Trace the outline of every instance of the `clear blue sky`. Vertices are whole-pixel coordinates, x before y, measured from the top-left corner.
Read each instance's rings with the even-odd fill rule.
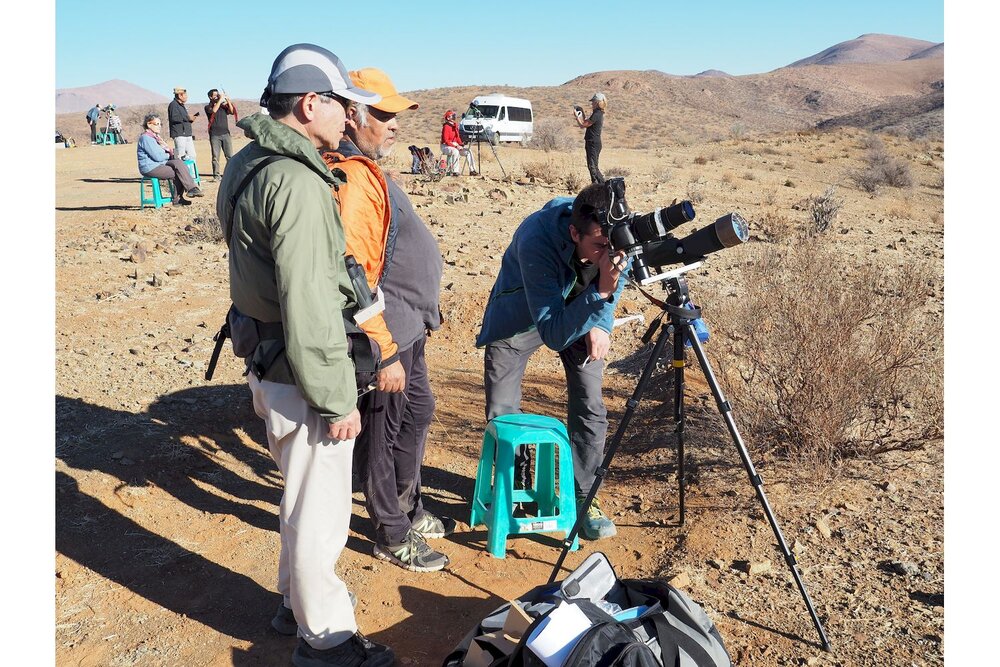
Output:
[[[944,8],[941,0],[842,0],[833,2],[728,0],[567,2],[563,1],[444,2],[251,0],[233,4],[201,2],[151,5],[141,11],[114,4],[62,0],[56,4],[56,88],[74,88],[119,78],[168,96],[175,85],[185,86],[199,99],[208,88],[223,87],[237,98],[256,98],[262,90],[273,58],[288,44],[310,41],[327,47],[342,58],[349,69],[375,65],[389,72],[401,91],[463,85],[556,85],[589,72],[622,69],[656,69],[681,76],[713,68],[737,75],[770,71],[865,33],[884,33],[936,42],[944,41]],[[170,17],[178,12],[187,16],[181,22]],[[109,28],[109,18],[120,27]]]

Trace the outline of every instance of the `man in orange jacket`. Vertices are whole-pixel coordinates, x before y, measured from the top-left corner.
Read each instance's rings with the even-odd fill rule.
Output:
[[[355,467],[362,482],[368,510],[377,534],[374,555],[412,571],[427,572],[443,569],[449,562],[448,557],[430,547],[425,540],[450,535],[456,527],[454,519],[436,517],[422,507],[420,471],[434,407],[423,349],[428,331],[440,328],[439,292],[442,272],[442,259],[436,241],[404,193],[375,163],[391,154],[398,130],[397,113],[419,107],[415,102],[399,95],[388,76],[379,69],[369,68],[349,73],[352,81],[365,81],[366,90],[378,91],[383,97],[377,105],[353,105],[348,109],[346,135],[336,152],[323,156],[329,167],[343,170],[347,182],[336,193],[344,223],[347,251],[364,268],[370,289],[384,305],[384,309],[359,325],[381,346],[382,360],[377,389],[361,398],[362,430],[357,441]]]

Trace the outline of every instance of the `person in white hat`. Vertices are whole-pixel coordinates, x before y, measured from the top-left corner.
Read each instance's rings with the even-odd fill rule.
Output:
[[[216,203],[229,245],[230,292],[234,307],[252,322],[243,341],[234,326],[233,344],[250,347],[248,380],[256,413],[264,420],[270,452],[285,481],[279,509],[280,551],[277,588],[283,600],[271,625],[280,632],[289,625],[300,638],[291,660],[296,667],[335,665],[387,667],[395,661],[392,650],[359,634],[348,590],[335,568],[347,540],[351,509],[353,447],[361,426],[354,366],[350,357],[343,313],[356,307],[356,298],[345,264],[345,233],[331,192],[345,182],[327,168],[319,151],[336,149],[345,131],[346,110],[352,102],[377,103],[381,96],[353,85],[343,64],[332,52],[313,44],[295,44],[282,51],[275,60],[260,104],[270,115],[256,113],[236,123],[253,140],[227,163]]]
[[[179,87],[173,88],[174,98],[168,106],[168,123],[169,135],[174,141],[174,157],[183,160],[187,159],[196,160],[192,123],[201,114],[197,111],[192,117],[185,106],[188,98],[186,89]]]
[[[586,129],[584,140],[587,166],[593,183],[601,183],[605,180],[598,166],[599,158],[602,146],[601,137],[604,119],[604,114],[607,104],[606,96],[602,93],[598,92],[591,98],[592,114],[584,120],[581,108],[577,107],[576,120],[579,126]]]

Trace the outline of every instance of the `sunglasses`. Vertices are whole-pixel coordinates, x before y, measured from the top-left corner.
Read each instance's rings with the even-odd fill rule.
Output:
[[[368,111],[369,115],[381,123],[386,123],[394,119],[397,115],[396,113],[392,113],[380,110],[374,107],[369,106]]]
[[[351,105],[351,101],[339,96],[332,92],[320,92],[316,94],[318,95],[339,102],[345,110],[349,109]]]

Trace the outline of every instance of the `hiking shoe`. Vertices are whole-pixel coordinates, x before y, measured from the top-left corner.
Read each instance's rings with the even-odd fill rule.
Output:
[[[349,667],[389,667],[395,663],[395,656],[391,649],[387,646],[373,642],[358,632],[346,641],[331,648],[323,650],[315,649],[301,639],[292,656],[292,664],[296,667],[326,667],[330,666]]]
[[[408,570],[416,572],[431,572],[440,570],[448,565],[449,560],[447,556],[432,549],[420,534],[411,529],[408,533],[406,541],[401,545],[394,547],[375,545],[373,552],[376,557],[392,562]]]
[[[411,529],[419,534],[425,539],[433,539],[445,537],[455,532],[457,525],[456,520],[446,517],[437,517],[429,512],[425,511],[419,520],[411,525]]]
[[[597,540],[613,537],[617,532],[615,524],[604,513],[600,508],[598,499],[595,497],[589,508],[586,509],[586,515],[582,524],[581,532],[584,538],[590,540]],[[581,498],[577,501],[585,500]]]
[[[197,186],[187,191],[186,193],[188,197],[201,197],[205,195]]]
[[[297,635],[298,625],[293,611],[281,602],[271,622],[272,627],[278,634],[289,636]],[[357,599],[353,592],[347,591],[352,604],[352,608],[356,608],[357,603]]]

